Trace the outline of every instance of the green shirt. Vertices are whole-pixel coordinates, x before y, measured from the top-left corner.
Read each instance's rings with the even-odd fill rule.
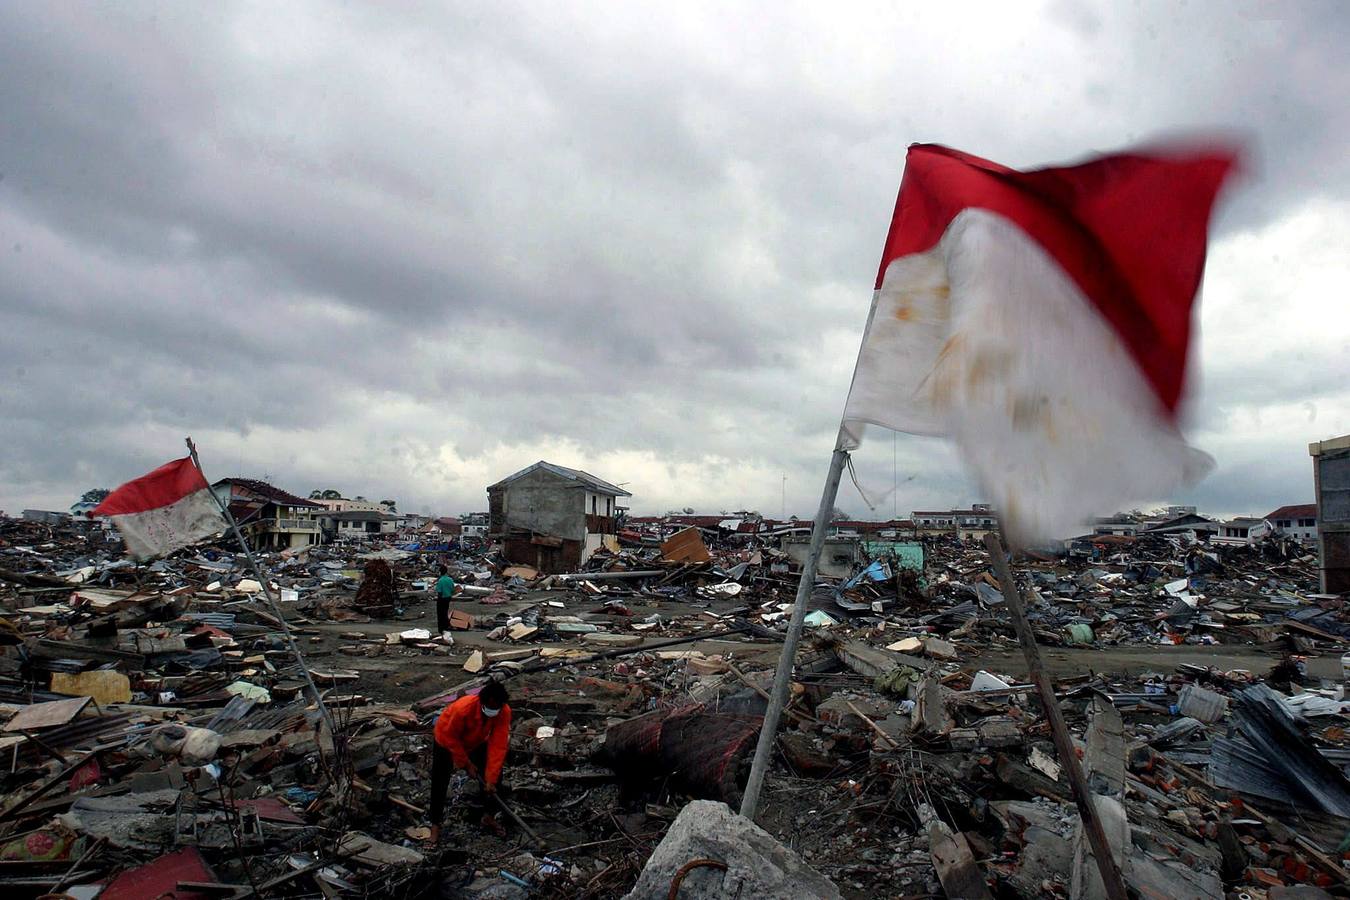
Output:
[[[440,576],[435,585],[435,590],[438,597],[444,599],[450,598],[454,593],[456,585],[453,579],[448,574]]]

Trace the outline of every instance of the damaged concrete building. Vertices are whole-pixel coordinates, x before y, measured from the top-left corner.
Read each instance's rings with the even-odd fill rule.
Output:
[[[488,487],[490,537],[501,542],[507,559],[513,563],[531,566],[546,574],[560,574],[574,571],[602,546],[617,551],[618,523],[626,508],[619,506],[619,499],[633,496],[628,491],[585,472],[546,462],[540,461]]]
[[[303,547],[321,543],[322,530],[317,515],[323,508],[319,503],[295,495],[260,480],[234,477],[221,479],[211,487],[229,508],[244,535],[255,549],[283,549]]]
[[[1309,453],[1313,459],[1316,500],[1315,516],[1319,548],[1321,576],[1321,591],[1326,592],[1339,592],[1350,590],[1350,434],[1309,444]]]

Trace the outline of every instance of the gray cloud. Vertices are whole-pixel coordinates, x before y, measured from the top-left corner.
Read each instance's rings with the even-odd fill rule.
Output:
[[[293,491],[328,485],[447,512],[482,506],[484,484],[515,466],[549,454],[632,484],[640,510],[692,503],[777,510],[786,473],[790,512],[810,514],[844,396],[906,144],[933,139],[1016,165],[1045,164],[1190,128],[1241,130],[1252,146],[1252,171],[1221,212],[1204,313],[1205,381],[1194,407],[1196,435],[1222,465],[1192,496],[1223,511],[1258,511],[1308,496],[1304,444],[1349,428],[1343,374],[1345,315],[1260,317],[1316,286],[1297,281],[1313,262],[1324,286],[1347,273],[1344,253],[1330,264],[1287,224],[1313,219],[1343,231],[1350,186],[1347,68],[1340,62],[1350,25],[1338,4],[1047,5],[1042,11],[682,7],[665,9],[461,5],[435,11],[236,4],[206,9],[150,2],[108,8],[55,4],[0,9],[0,331],[0,416],[9,424],[0,465],[0,508],[65,505],[87,486],[120,482],[177,453],[182,434],[194,433],[215,469],[271,475]],[[876,434],[856,458],[878,512],[979,499],[944,445]],[[1233,249],[1267,244],[1281,245],[1279,260]],[[866,510],[850,487],[842,504]],[[1253,476],[1254,459],[1279,460]]]

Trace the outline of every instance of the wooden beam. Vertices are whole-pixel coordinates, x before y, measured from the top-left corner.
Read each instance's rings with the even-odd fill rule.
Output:
[[[1126,888],[1101,822],[1093,805],[1089,788],[1051,682],[1043,667],[1033,631],[1025,615],[1021,593],[1012,575],[1003,545],[996,535],[991,532],[986,534],[984,542],[1001,585],[1003,596],[1024,654],[1032,682],[1036,687],[1049,724],[1055,748],[1069,780],[1074,799],[1102,879],[1104,889],[1109,900],[1128,900]]]

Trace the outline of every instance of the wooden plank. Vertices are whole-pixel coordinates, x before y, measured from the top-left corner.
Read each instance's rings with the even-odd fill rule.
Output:
[[[675,534],[661,545],[661,552],[664,559],[677,562],[707,562],[711,560],[711,556],[697,528],[689,527]]]
[[[1022,648],[1032,681],[1036,685],[1045,714],[1050,725],[1052,739],[1061,763],[1068,777],[1083,826],[1101,875],[1104,891],[1109,900],[1128,900],[1124,881],[1091,798],[1086,778],[1081,767],[1058,701],[1048,676],[1044,670],[1033,631],[1025,615],[1020,589],[1013,578],[1002,543],[996,535],[991,532],[986,534],[984,543],[1002,588],[1004,599]]]
[[[953,832],[942,821],[934,819],[929,825],[928,832],[931,859],[941,884],[948,898],[952,900],[993,900],[982,872],[976,861],[964,835]]]
[[[135,668],[143,668],[146,660],[142,654],[113,648],[92,646],[84,644],[41,638],[33,646],[33,655],[45,658],[66,659],[93,659],[103,661],[124,662]]]
[[[878,648],[859,640],[847,640],[833,647],[835,654],[844,665],[856,673],[872,678],[884,675],[900,666],[907,666],[923,673],[934,665],[932,661],[919,658]]]
[[[69,699],[39,703],[24,707],[5,725],[4,732],[25,732],[67,724],[79,716],[92,701],[92,697],[74,697]]]

